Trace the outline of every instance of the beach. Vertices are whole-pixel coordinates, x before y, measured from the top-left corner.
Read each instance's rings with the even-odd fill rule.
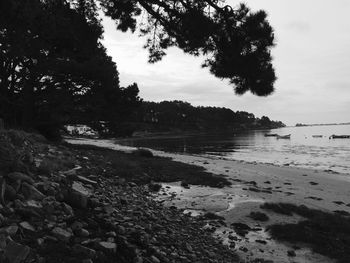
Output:
[[[350,177],[336,173],[284,166],[278,166],[267,164],[253,163],[192,155],[175,154],[152,150],[154,155],[171,158],[176,161],[203,167],[210,173],[226,176],[228,180],[232,182],[232,186],[221,188],[214,188],[202,186],[189,186],[189,189],[181,187],[179,182],[163,184],[163,188],[157,198],[166,205],[173,205],[187,212],[191,212],[195,215],[207,212],[212,212],[225,218],[226,226],[214,225],[213,233],[225,243],[232,246],[243,259],[259,258],[275,260],[279,262],[332,262],[332,260],[313,252],[305,246],[296,247],[287,243],[277,242],[271,238],[266,230],[267,226],[276,223],[284,223],[297,222],[301,219],[299,215],[287,216],[264,210],[259,207],[264,203],[291,203],[297,205],[304,205],[310,208],[331,212],[337,211],[337,213],[346,214],[350,212]],[[90,144],[122,151],[130,151],[134,148],[114,144],[111,140],[77,140],[73,141],[67,140],[72,143]],[[244,223],[254,230],[242,237],[233,233],[232,228],[226,227],[234,223]],[[249,217],[251,212],[263,211],[270,219],[266,222],[257,222]]]

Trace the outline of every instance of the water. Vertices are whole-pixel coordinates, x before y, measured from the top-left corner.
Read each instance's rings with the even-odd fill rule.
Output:
[[[251,162],[268,163],[278,165],[283,165],[296,166],[320,170],[328,170],[340,173],[350,174],[350,139],[328,139],[331,134],[342,135],[350,135],[350,125],[332,125],[328,126],[288,127],[271,130],[260,130],[246,131],[234,134],[199,134],[173,137],[151,138],[143,138],[128,140],[117,142],[125,145],[139,147],[145,147],[170,152],[204,155]],[[282,135],[291,134],[291,139],[278,139],[275,137],[264,137],[265,133],[276,133]],[[312,137],[312,135],[321,135],[324,137],[318,138]]]

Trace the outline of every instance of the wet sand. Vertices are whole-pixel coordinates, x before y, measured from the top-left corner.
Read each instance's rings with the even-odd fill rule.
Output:
[[[232,186],[220,189],[198,186],[190,186],[190,190],[181,187],[179,183],[164,184],[158,198],[166,205],[174,205],[195,215],[207,212],[212,212],[225,218],[226,226],[218,224],[208,225],[214,233],[233,249],[246,261],[258,258],[280,262],[334,262],[323,256],[314,253],[300,244],[286,244],[278,243],[271,238],[266,230],[267,226],[276,223],[293,223],[301,219],[297,216],[284,216],[259,208],[265,202],[281,202],[307,206],[313,208],[328,211],[341,211],[350,212],[350,176],[321,171],[317,171],[287,166],[281,167],[268,164],[251,163],[190,155],[174,154],[151,150],[155,155],[172,158],[173,160],[204,167],[211,173],[225,175],[232,182]],[[90,140],[82,140],[78,143],[95,145],[128,152],[135,148],[116,145],[112,141]],[[244,236],[239,235],[230,227],[232,223],[243,223],[254,229]],[[266,213],[270,219],[266,222],[256,221],[249,217],[252,211]],[[295,251],[295,256],[288,256],[288,251]]]
[[[228,245],[235,243],[231,247],[236,250],[240,257],[248,261],[257,258],[261,258],[278,262],[298,262],[302,263],[335,262],[321,255],[314,253],[302,244],[283,244],[272,239],[266,230],[269,225],[280,223],[295,223],[303,218],[296,216],[285,216],[261,209],[260,205],[266,202],[279,203],[277,202],[292,203],[298,205],[304,205],[308,207],[328,211],[341,211],[350,212],[350,176],[321,171],[317,171],[292,167],[280,167],[272,165],[227,160],[165,153],[161,153],[162,156],[170,157],[174,160],[205,167],[209,171],[213,173],[227,175],[233,186],[215,190],[211,188],[193,186],[189,189],[182,189],[176,198],[164,202],[190,211],[194,209],[197,213],[204,212],[213,212],[224,217],[228,226],[234,223],[243,223],[256,230],[250,232],[244,237],[234,234],[232,227],[215,226],[215,234]],[[266,222],[259,222],[249,218],[250,212],[264,212],[270,219]],[[172,192],[179,187],[173,184],[168,188],[163,188],[165,192]],[[295,251],[295,257],[288,256],[288,251]],[[191,192],[190,196],[197,196],[197,198],[189,198],[188,192]],[[205,196],[203,189],[208,189]],[[200,194],[196,195],[197,190]]]

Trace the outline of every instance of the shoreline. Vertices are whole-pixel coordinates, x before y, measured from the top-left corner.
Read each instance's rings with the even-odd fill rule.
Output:
[[[223,263],[228,262],[237,263],[241,262],[236,253],[222,244],[203,228],[204,222],[185,214],[173,207],[167,207],[154,199],[153,194],[159,190],[159,184],[153,183],[161,179],[189,179],[189,175],[196,177],[204,176],[217,182],[224,179],[205,172],[199,167],[174,162],[167,158],[156,157],[144,151],[134,151],[130,154],[91,146],[80,146],[64,143],[51,143],[39,135],[13,130],[0,131],[0,178],[2,182],[0,212],[0,262],[41,262],[60,263],[67,262],[135,263],[150,262],[154,263],[201,262]]]
[[[350,178],[340,174],[288,166],[276,166],[272,164],[250,163],[240,161],[192,155],[177,154],[151,150],[154,155],[169,158],[176,161],[205,168],[208,172],[219,175],[224,175],[233,185],[219,189],[191,185],[188,191],[176,183],[165,183],[160,193],[162,203],[167,206],[175,206],[181,209],[194,212],[211,212],[224,217],[228,225],[236,222],[248,224],[262,229],[259,233],[251,231],[247,238],[242,238],[228,234],[232,229],[218,225],[214,225],[214,235],[232,248],[231,237],[236,241],[234,250],[242,259],[249,260],[255,258],[274,259],[280,262],[290,262],[289,251],[293,251],[295,262],[333,262],[330,259],[315,253],[306,247],[295,250],[292,245],[274,241],[266,232],[266,228],[271,222],[276,223],[296,222],[301,219],[295,216],[290,218],[261,210],[260,205],[267,202],[276,203],[291,203],[329,212],[337,211],[343,213],[350,213]],[[130,152],[136,148],[114,144],[113,141],[97,141],[93,142],[103,147],[108,147],[116,150]],[[249,219],[249,213],[258,211],[266,212],[270,219],[268,224],[254,222]]]

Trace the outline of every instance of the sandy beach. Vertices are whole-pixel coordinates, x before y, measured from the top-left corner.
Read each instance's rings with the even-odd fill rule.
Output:
[[[191,155],[174,154],[151,150],[155,155],[172,158],[173,160],[204,167],[208,171],[215,174],[225,175],[232,182],[232,186],[219,189],[199,186],[192,186],[188,189],[181,187],[179,183],[164,184],[160,194],[157,198],[166,205],[174,205],[194,214],[200,214],[206,212],[212,212],[225,218],[226,226],[218,225],[208,225],[208,227],[214,228],[213,233],[233,248],[243,259],[260,258],[277,262],[334,262],[330,259],[315,253],[300,244],[296,246],[291,244],[277,242],[272,239],[266,230],[267,226],[276,223],[290,223],[300,221],[300,216],[285,216],[261,209],[260,205],[266,202],[277,203],[281,202],[294,204],[331,212],[338,211],[342,213],[350,213],[350,176],[322,171],[311,170],[285,166],[281,167],[266,164],[252,163]],[[71,143],[90,144],[122,151],[131,152],[133,148],[114,144],[111,140],[66,140]],[[229,226],[233,223],[244,223],[254,230],[243,236],[237,235]],[[268,215],[269,219],[267,222],[258,222],[248,217],[252,211],[261,211]]]

